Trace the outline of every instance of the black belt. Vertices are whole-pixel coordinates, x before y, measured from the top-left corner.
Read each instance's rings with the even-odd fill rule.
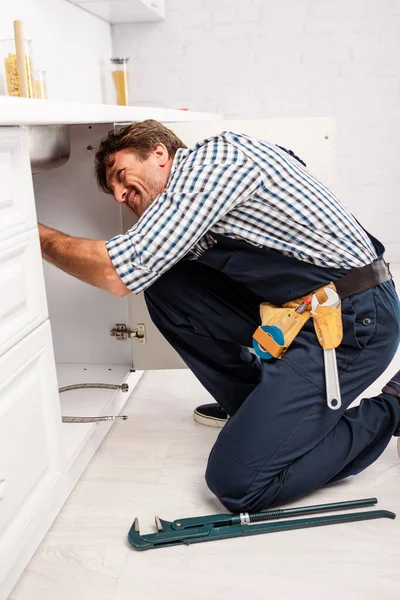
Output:
[[[353,270],[339,279],[333,282],[341,299],[363,292],[369,289],[392,279],[392,275],[389,269],[389,266],[384,259],[380,259],[372,263]]]

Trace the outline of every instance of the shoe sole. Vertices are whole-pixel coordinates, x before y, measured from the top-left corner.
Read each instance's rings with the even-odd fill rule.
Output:
[[[207,417],[194,410],[193,417],[195,422],[199,423],[198,424],[216,428],[223,428],[226,422],[226,419],[220,419],[211,417]]]

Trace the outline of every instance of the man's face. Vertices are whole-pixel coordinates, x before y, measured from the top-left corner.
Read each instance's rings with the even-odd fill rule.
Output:
[[[120,204],[124,203],[140,218],[145,211],[152,203],[158,195],[164,191],[171,170],[172,160],[168,155],[166,148],[162,144],[158,144],[145,161],[141,161],[131,150],[121,150],[115,153],[113,166],[106,166],[106,175],[108,187],[112,192],[115,200]]]

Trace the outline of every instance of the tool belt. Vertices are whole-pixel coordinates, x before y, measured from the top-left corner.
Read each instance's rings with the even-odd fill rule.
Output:
[[[342,341],[343,335],[341,312],[341,300],[349,296],[361,293],[384,282],[392,279],[388,264],[384,260],[380,259],[366,266],[353,270],[341,278],[317,289],[304,296],[286,303],[279,307],[266,302],[260,305],[261,324],[253,334],[253,348],[262,359],[281,358],[307,321],[313,316],[314,326],[320,345],[326,350],[338,347]],[[332,289],[339,302],[331,303],[329,298],[332,294]]]

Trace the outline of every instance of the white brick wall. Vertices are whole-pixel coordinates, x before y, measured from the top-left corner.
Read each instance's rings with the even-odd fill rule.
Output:
[[[400,262],[400,204],[398,200],[400,185],[400,0],[336,0],[332,2],[320,0],[183,0],[167,0],[167,17],[164,23],[113,26],[114,54],[130,56],[132,96],[135,103],[181,107],[186,106],[194,110],[217,111],[231,118],[302,116],[334,116],[338,122],[338,186],[335,190],[366,227],[386,244],[389,260]]]

